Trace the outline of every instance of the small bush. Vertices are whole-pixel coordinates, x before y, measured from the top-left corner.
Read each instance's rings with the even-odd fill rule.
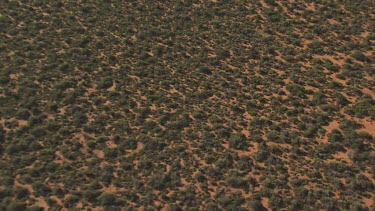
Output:
[[[248,148],[249,147],[249,143],[247,141],[245,136],[241,133],[236,133],[236,134],[231,136],[229,139],[229,147],[232,148],[240,150],[244,150]]]

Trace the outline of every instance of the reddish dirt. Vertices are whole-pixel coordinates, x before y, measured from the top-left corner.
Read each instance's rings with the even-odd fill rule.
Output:
[[[328,141],[328,136],[332,131],[334,129],[339,129],[339,121],[338,123],[335,119],[334,121],[330,122],[328,126],[323,126],[323,130],[324,128],[327,132],[322,141],[324,142],[322,143],[327,143]]]
[[[268,210],[271,210],[268,205],[269,203],[269,199],[264,197],[261,198],[261,203],[263,206],[264,207]]]
[[[362,132],[366,132],[372,135],[373,136],[375,136],[375,121],[374,121],[370,118],[358,119],[360,118],[353,118],[355,121],[363,125],[363,128],[358,129],[357,131],[359,132],[364,131]]]
[[[347,162],[345,163],[351,164],[349,165],[353,164],[352,160],[349,157],[350,150],[348,150],[348,151],[344,153],[345,152],[338,152],[338,153],[333,155],[334,158],[338,160],[343,160]]]
[[[105,156],[104,151],[100,150],[95,150],[97,149],[93,150],[94,153],[98,158],[103,159],[104,159]]]
[[[371,199],[375,196],[372,196],[372,198],[366,198],[363,199],[363,203],[367,206],[365,207],[373,207],[374,205],[374,201],[375,200]]]
[[[364,88],[363,87],[362,92],[371,96],[373,100],[374,98],[375,100],[375,93],[369,89],[368,88]]]
[[[36,200],[35,205],[36,205],[43,208],[45,210],[49,210],[49,206],[45,200],[41,197],[38,197],[34,199]]]

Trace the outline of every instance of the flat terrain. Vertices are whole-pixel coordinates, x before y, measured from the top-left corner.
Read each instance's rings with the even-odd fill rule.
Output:
[[[142,1],[98,0],[76,1],[70,0],[48,1],[4,0],[0,7],[0,210],[265,210],[375,210],[375,83],[374,79],[375,1],[276,1],[272,0],[254,1]]]

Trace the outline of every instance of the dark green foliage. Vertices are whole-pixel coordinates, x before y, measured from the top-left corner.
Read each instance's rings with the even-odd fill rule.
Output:
[[[339,93],[335,93],[336,102],[339,104],[337,105],[344,106],[348,105],[349,102],[346,97]]]
[[[25,210],[26,208],[26,204],[22,202],[13,202],[9,204],[6,208],[7,211],[9,210],[10,211],[14,211]]]
[[[92,202],[90,203],[96,202],[97,198],[101,193],[99,191],[95,190],[86,190],[82,192],[82,194],[85,200],[87,200],[88,202]]]
[[[245,188],[246,186],[246,182],[243,178],[235,176],[230,176],[226,178],[226,181],[228,185],[233,187],[236,188]]]
[[[245,136],[241,133],[236,133],[230,137],[228,143],[229,141],[229,147],[236,149],[243,150],[247,149],[247,148],[249,145],[248,141]]]
[[[357,50],[355,51],[351,54],[351,57],[357,60],[361,61],[365,61],[370,60],[360,51]]]
[[[255,211],[263,211],[267,210],[262,204],[261,202],[261,198],[257,195],[254,194],[250,200],[248,202],[248,207],[254,210]]]
[[[173,175],[163,175],[160,174],[152,176],[149,180],[149,185],[153,188],[157,190],[162,190],[166,188],[171,187],[178,185],[179,181],[175,179],[177,179],[178,178],[173,178]]]
[[[36,205],[33,205],[31,206],[26,210],[31,211],[44,211],[44,208],[40,207]]]
[[[51,189],[45,184],[41,182],[36,182],[32,184],[32,187],[35,192],[33,193],[37,196],[47,196],[51,193]]]
[[[15,194],[18,199],[21,199],[26,197],[30,194],[28,190],[23,188],[16,188],[14,191]]]
[[[99,82],[98,87],[98,88],[102,89],[106,89],[111,87],[113,84],[113,79],[110,77],[106,77],[101,81]]]
[[[344,140],[344,137],[340,131],[336,129],[334,129],[329,136],[329,141],[332,142],[340,142]]]
[[[355,115],[361,118],[368,116],[369,116],[373,119],[375,119],[375,102],[373,99],[369,98],[364,98],[356,103],[353,108]]]
[[[199,70],[199,72],[209,75],[213,74],[212,73],[212,71],[206,66],[202,67],[200,67]]]
[[[208,202],[206,205],[206,206],[205,210],[210,211],[219,211],[220,210],[218,206],[212,202]]]
[[[21,109],[23,110],[19,110],[16,115],[17,118],[22,120],[26,120],[32,115],[30,111],[26,109]]]
[[[199,173],[196,173],[194,177],[198,182],[202,182],[206,179],[202,173],[198,172]]]
[[[64,201],[64,207],[71,208],[75,206],[76,204],[80,199],[80,197],[76,195],[71,195],[66,199]]]
[[[167,211],[182,211],[182,210],[178,205],[174,204],[170,204],[169,206],[168,204]]]
[[[229,195],[223,194],[225,193],[221,194],[219,192],[219,195],[217,199],[218,204],[222,207],[226,209],[235,209],[235,208],[239,209],[239,207],[244,201],[240,193],[239,192],[235,192],[235,193]]]
[[[218,59],[225,59],[230,57],[230,55],[229,51],[226,50],[221,48],[217,48],[219,49],[215,50],[216,56],[217,54]]]
[[[291,84],[286,86],[286,90],[290,92],[293,95],[301,97],[305,95],[305,89],[301,86],[297,84]]]
[[[112,193],[102,193],[101,195],[97,197],[97,201],[100,205],[105,206],[116,205],[116,196]]]
[[[319,92],[315,93],[314,94],[312,100],[312,101],[314,105],[320,105],[324,103],[325,102],[325,98],[324,94],[323,94]]]

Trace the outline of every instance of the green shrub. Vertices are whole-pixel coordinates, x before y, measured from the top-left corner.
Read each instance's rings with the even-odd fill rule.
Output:
[[[234,187],[235,188],[245,188],[247,184],[245,180],[243,178],[235,176],[230,176],[226,178],[226,183],[230,186]]]
[[[9,211],[16,211],[25,210],[26,208],[26,204],[23,202],[18,202],[16,201],[11,203],[7,206],[6,210]]]
[[[69,197],[64,200],[64,207],[71,208],[75,206],[77,202],[78,203],[80,201],[80,197],[76,195],[71,194]]]
[[[232,148],[240,150],[246,150],[249,146],[249,144],[245,136],[241,133],[239,132],[233,135],[229,138],[229,147]]]
[[[201,67],[199,68],[199,72],[203,73],[204,74],[211,75],[212,73],[212,71],[206,66]]]
[[[230,55],[229,51],[226,50],[221,48],[219,48],[215,50],[215,52],[217,56],[218,59],[225,59],[230,57]]]
[[[51,192],[51,190],[48,185],[47,185],[42,182],[37,181],[32,184],[32,187],[34,191],[34,195],[38,197],[39,196],[48,196]]]
[[[333,129],[330,135],[329,134],[329,139],[327,139],[331,142],[340,142],[344,140],[344,137],[340,131],[336,129]]]
[[[297,84],[290,84],[286,85],[287,92],[288,91],[293,95],[301,97],[304,96],[305,92],[305,91],[304,87],[301,86]]]
[[[47,134],[46,130],[45,128],[41,126],[36,126],[38,127],[34,127],[30,132],[31,134],[37,137],[41,137]]]
[[[367,98],[359,100],[356,104],[355,103],[353,110],[354,108],[355,115],[361,118],[368,116],[369,116],[374,119],[375,119],[375,101],[370,98]]]
[[[32,115],[31,112],[27,109],[20,109],[16,114],[17,119],[26,120]]]
[[[103,193],[99,196],[97,198],[98,201],[101,206],[106,206],[115,205],[116,203],[116,195],[112,193],[109,193],[105,192]]]
[[[357,50],[353,52],[350,56],[355,59],[359,61],[365,61],[370,60],[360,51]]]
[[[26,209],[29,211],[44,211],[44,208],[36,205],[33,205],[29,207]]]
[[[99,82],[98,87],[100,89],[107,89],[113,86],[113,81],[112,77],[106,77],[101,81]]]

